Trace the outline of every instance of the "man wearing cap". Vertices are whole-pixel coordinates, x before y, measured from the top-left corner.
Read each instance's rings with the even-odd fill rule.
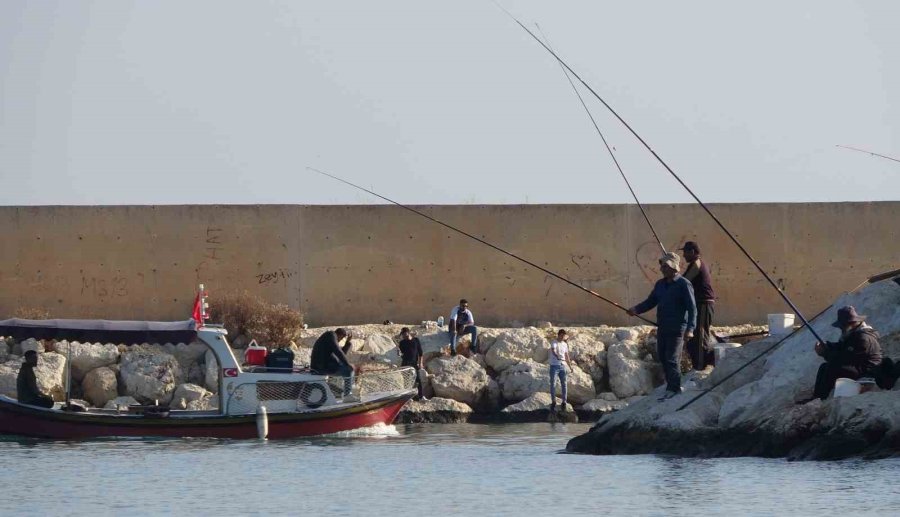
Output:
[[[663,278],[657,281],[647,299],[628,310],[631,315],[641,314],[656,307],[658,324],[657,337],[657,352],[665,373],[666,381],[666,392],[659,400],[666,400],[681,392],[680,356],[684,342],[692,337],[696,322],[696,309],[693,288],[690,282],[679,273],[680,265],[680,255],[670,252],[662,256],[659,261]]]
[[[683,276],[690,281],[693,287],[696,304],[697,320],[697,326],[693,337],[687,342],[686,346],[692,362],[694,370],[702,370],[708,365],[714,364],[714,353],[710,346],[712,340],[710,330],[714,312],[715,294],[711,284],[711,276],[707,264],[701,259],[699,245],[693,241],[687,241],[681,249],[687,266]]]
[[[878,333],[865,322],[866,315],[859,315],[853,306],[846,306],[839,309],[836,320],[831,326],[841,329],[841,338],[836,342],[816,343],[815,352],[826,360],[818,369],[814,390],[814,398],[827,399],[839,378],[857,379],[873,375],[875,369],[882,363],[882,351],[878,338]]]

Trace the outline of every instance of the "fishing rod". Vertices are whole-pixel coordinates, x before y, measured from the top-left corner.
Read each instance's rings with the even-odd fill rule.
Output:
[[[623,118],[585,81],[564,61],[539,38],[508,11],[494,1],[494,3],[548,52],[562,65],[629,130],[632,134],[696,201],[730,239],[749,260],[759,272],[792,310],[801,320],[806,327],[810,324],[798,308],[734,236],[717,217],[682,180],[675,172]],[[810,325],[810,330],[818,341],[825,342]]]
[[[650,220],[622,168],[612,149],[580,93],[569,75],[568,71],[560,64],[561,69],[572,89],[604,144],[609,154],[641,212],[660,248],[664,255],[667,251]],[[549,40],[536,22],[535,25],[549,48]]]
[[[307,169],[338,181],[363,191],[427,219],[442,226],[479,242],[541,271],[597,298],[627,313],[628,309],[613,301],[558,274],[510,252],[485,240],[457,228],[413,208],[395,201],[373,191],[350,182],[339,177],[315,168],[307,166]],[[640,316],[636,316],[640,319],[653,326],[658,326],[655,321]]]
[[[751,364],[762,357],[768,354],[788,339],[808,326],[808,323],[795,329],[791,332],[732,372],[727,375],[709,388],[706,389],[675,410],[681,411],[695,402],[731,378]],[[897,269],[870,277],[846,294],[851,294],[868,284],[873,284],[889,278],[896,280],[900,279],[900,269]],[[834,302],[813,317],[810,321],[814,321],[830,309],[834,307]],[[809,327],[811,331],[813,327]]]
[[[836,147],[847,149],[868,154],[872,156],[880,157],[886,159],[896,162],[900,162],[900,159],[877,153],[872,152],[867,150],[861,149],[855,147],[836,144]]]

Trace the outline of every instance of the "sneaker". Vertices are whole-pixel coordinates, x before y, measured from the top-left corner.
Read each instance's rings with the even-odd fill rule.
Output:
[[[663,395],[658,398],[657,400],[661,402],[669,399],[675,396],[676,392],[668,390],[666,390]]]
[[[430,400],[430,398],[424,396],[420,398],[419,401],[424,402],[426,402]]]
[[[345,403],[354,403],[359,402],[361,401],[360,397],[356,395],[351,394],[344,397],[343,396],[342,402]]]

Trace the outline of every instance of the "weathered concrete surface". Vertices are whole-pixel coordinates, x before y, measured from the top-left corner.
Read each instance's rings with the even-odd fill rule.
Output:
[[[0,231],[5,238],[0,250],[0,315],[10,315],[17,307],[46,308],[56,317],[93,317],[139,319],[171,319],[188,317],[196,283],[204,282],[214,295],[223,290],[247,290],[303,310],[312,325],[382,321],[419,321],[447,314],[457,299],[468,297],[479,323],[494,326],[540,322],[624,325],[637,323],[622,313],[522,263],[393,206],[210,206],[0,207]],[[896,267],[897,218],[900,202],[865,203],[737,204],[711,205],[713,209],[805,312],[815,313],[838,293],[855,286],[866,276]],[[657,247],[634,205],[494,205],[486,206],[425,206],[418,209],[492,242],[626,305],[641,300],[656,277]],[[783,310],[783,303],[698,206],[688,204],[646,206],[667,247],[673,248],[687,240],[699,240],[712,270],[720,300],[715,318],[719,324],[764,320],[766,313]],[[833,246],[833,235],[843,235],[843,245]]]

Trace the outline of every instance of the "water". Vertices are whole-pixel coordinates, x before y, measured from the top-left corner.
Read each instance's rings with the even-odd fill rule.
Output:
[[[895,514],[900,506],[900,459],[875,461],[799,462],[750,458],[732,459],[687,459],[646,455],[600,457],[559,454],[569,437],[587,431],[588,425],[513,424],[497,425],[449,425],[423,424],[390,426],[376,430],[323,438],[268,442],[201,439],[113,440],[70,442],[0,439],[0,495],[0,515],[57,515],[78,514],[123,515],[185,514],[190,515],[277,514],[397,516],[488,515],[670,515],[761,514],[827,515],[868,513]]]

